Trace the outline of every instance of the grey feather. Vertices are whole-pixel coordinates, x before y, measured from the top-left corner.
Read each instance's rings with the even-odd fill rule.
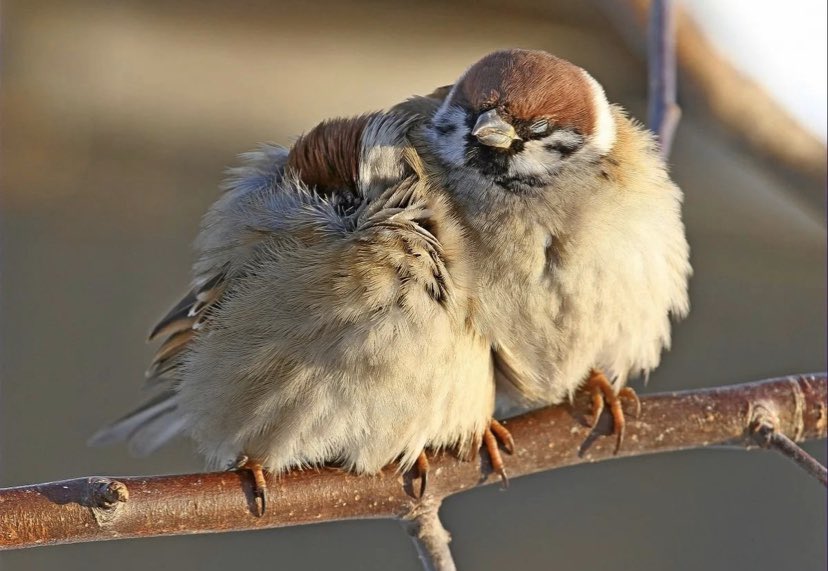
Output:
[[[168,390],[155,396],[133,411],[96,432],[88,441],[89,446],[101,446],[129,440],[139,430],[170,415],[175,415],[177,411],[177,397],[174,391]]]

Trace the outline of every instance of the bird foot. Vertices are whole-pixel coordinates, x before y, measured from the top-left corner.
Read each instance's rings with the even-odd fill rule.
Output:
[[[485,447],[490,459],[492,470],[499,475],[504,489],[508,487],[509,482],[500,448],[501,447],[510,455],[514,453],[514,440],[508,429],[502,423],[492,418],[490,423],[481,436],[474,437],[469,453],[460,457],[464,460],[472,460],[476,457],[476,453],[481,447]],[[419,499],[423,498],[427,489],[430,466],[426,453],[422,451],[418,457],[415,464],[420,481]]]
[[[631,387],[623,387],[616,393],[612,384],[602,372],[596,370],[592,370],[585,386],[592,399],[592,419],[589,427],[595,428],[606,404],[608,405],[613,419],[613,432],[616,436],[616,445],[613,453],[617,455],[622,444],[625,432],[626,420],[622,404],[622,400],[629,400],[634,404],[635,408],[634,418],[639,418],[641,411],[641,405],[638,395]]]
[[[249,471],[253,479],[252,492],[256,509],[255,515],[260,518],[265,514],[266,500],[266,482],[263,468],[261,463],[251,459],[246,455],[242,454],[233,462],[227,467],[228,471],[241,470],[245,470]]]
[[[482,439],[490,459],[493,471],[499,475],[503,489],[508,488],[509,482],[503,459],[499,449],[500,445],[510,455],[514,453],[514,441],[508,429],[501,423],[495,419],[491,419],[489,427],[484,431]]]

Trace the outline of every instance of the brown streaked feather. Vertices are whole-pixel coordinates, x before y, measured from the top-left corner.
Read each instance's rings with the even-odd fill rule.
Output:
[[[216,274],[211,277],[196,289],[194,292],[197,298],[201,300],[201,295],[205,292],[215,289],[218,285],[225,281],[226,277],[226,268],[221,268]]]
[[[161,336],[174,334],[192,327],[198,322],[198,314],[203,312],[204,308],[214,302],[223,292],[223,282],[226,278],[225,271],[220,271],[197,289],[191,291],[185,296],[159,320],[148,336],[149,342]]]
[[[359,165],[361,153],[361,138],[367,123],[378,114],[370,114],[352,118],[338,118],[321,123],[299,138],[289,152],[287,167],[294,170],[305,184],[321,194],[326,195],[338,190],[350,189],[355,190],[359,175]]]
[[[149,342],[164,334],[170,333],[169,328],[172,323],[188,318],[190,309],[196,302],[196,293],[191,291],[166,313],[153,328],[148,337]]]
[[[150,365],[155,365],[167,360],[180,353],[193,337],[195,333],[192,328],[175,334],[169,337],[161,346],[156,353]]]
[[[352,118],[343,118],[326,121],[316,126],[298,140],[288,154],[285,168],[294,171],[303,182],[323,196],[350,190],[356,195],[362,150],[362,138],[366,125],[380,114],[376,113]],[[178,366],[180,360],[175,358],[185,349],[209,318],[209,307],[216,303],[224,293],[227,277],[225,268],[221,268],[208,279],[202,274],[197,281],[206,280],[188,294],[165,315],[150,333],[150,340],[169,334],[157,352],[146,374],[150,382],[164,380],[162,376]]]
[[[495,52],[486,56],[470,68],[462,80],[454,97],[457,102],[477,111],[495,109],[507,119],[531,120],[542,117],[549,119],[559,126],[572,128],[586,136],[591,135],[595,127],[596,115],[591,99],[584,95],[592,92],[582,69],[566,61],[545,52],[515,49]]]
[[[210,316],[208,309],[220,299],[225,290],[227,277],[226,269],[221,268],[218,272],[191,291],[171,309],[152,331],[150,335],[150,340],[164,335],[168,336],[159,348],[145,373],[148,384],[152,385],[169,380],[165,375],[177,367],[180,361],[177,357],[183,352]]]
[[[207,307],[211,305],[221,296],[224,291],[224,284],[220,284],[208,290],[203,290],[196,294],[196,303],[191,307],[188,315],[192,317],[202,314]]]
[[[157,337],[168,336],[193,328],[196,322],[196,317],[180,317],[161,323],[154,328],[148,340],[152,340]]]

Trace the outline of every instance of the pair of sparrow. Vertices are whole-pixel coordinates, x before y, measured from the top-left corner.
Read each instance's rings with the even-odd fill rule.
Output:
[[[681,216],[682,193],[669,177],[653,136],[608,102],[602,87],[583,69],[544,52],[513,49],[491,53],[470,67],[453,85],[405,102],[388,111],[323,122],[298,139],[291,149],[267,145],[244,156],[245,165],[233,170],[221,196],[203,218],[191,292],[158,323],[150,337],[165,338],[147,374],[158,394],[139,409],[96,434],[94,443],[128,439],[137,453],[149,453],[180,432],[191,435],[213,467],[233,463],[253,470],[264,507],[262,469],[277,473],[291,468],[336,461],[358,473],[374,473],[396,460],[401,468],[427,470],[424,449],[450,448],[465,456],[485,443],[495,469],[505,477],[497,440],[511,445],[509,434],[495,419],[503,410],[562,402],[584,385],[612,406],[619,445],[624,430],[619,398],[629,375],[652,371],[670,340],[670,317],[683,317],[688,311],[689,252]]]

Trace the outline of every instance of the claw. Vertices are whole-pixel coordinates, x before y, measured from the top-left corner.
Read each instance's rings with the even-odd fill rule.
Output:
[[[262,465],[258,461],[253,461],[246,455],[242,454],[236,461],[231,463],[227,469],[228,471],[239,470],[247,470],[251,473],[253,480],[252,492],[257,509],[256,516],[261,517],[265,514],[266,504],[266,488],[267,486]]]
[[[253,493],[258,509],[257,517],[261,517],[265,514],[266,504],[266,492],[264,488],[257,488],[253,490]]]
[[[618,454],[622,444],[625,432],[626,420],[622,405],[622,399],[632,400],[635,405],[635,418],[639,418],[641,411],[641,403],[635,391],[630,387],[624,387],[616,394],[611,383],[604,374],[596,370],[592,370],[585,388],[590,391],[592,402],[592,417],[591,428],[595,428],[606,404],[609,405],[613,421],[613,432],[616,436],[616,443],[613,454]]]
[[[256,498],[259,509],[257,516],[261,517],[264,515],[266,506],[266,483],[263,470],[261,464],[254,462],[248,462],[245,466],[245,468],[251,471],[254,481],[253,492],[254,498]]]
[[[603,387],[598,384],[599,383],[591,378],[588,382],[588,387],[591,393],[592,403],[592,419],[590,423],[590,428],[594,429],[597,425],[605,406],[605,397],[602,391]]]
[[[508,454],[513,454],[515,445],[514,440],[510,432],[502,423],[495,419],[491,419],[489,428]]]
[[[626,386],[619,391],[618,396],[620,400],[625,398],[632,401],[635,406],[635,411],[633,417],[637,419],[641,416],[641,402],[635,390],[630,387]]]
[[[501,480],[502,489],[508,488],[509,484],[508,476],[504,464],[498,445],[498,440],[495,434],[496,428],[492,429],[491,425],[483,432],[483,443],[489,455],[493,471],[498,474]],[[498,428],[507,430],[498,423]],[[509,438],[511,441],[511,434]],[[495,424],[497,421],[493,421]]]
[[[429,462],[423,450],[418,457],[416,463],[417,468],[420,479],[421,480],[419,497],[422,501],[426,491],[428,482],[428,475],[430,468]]]

